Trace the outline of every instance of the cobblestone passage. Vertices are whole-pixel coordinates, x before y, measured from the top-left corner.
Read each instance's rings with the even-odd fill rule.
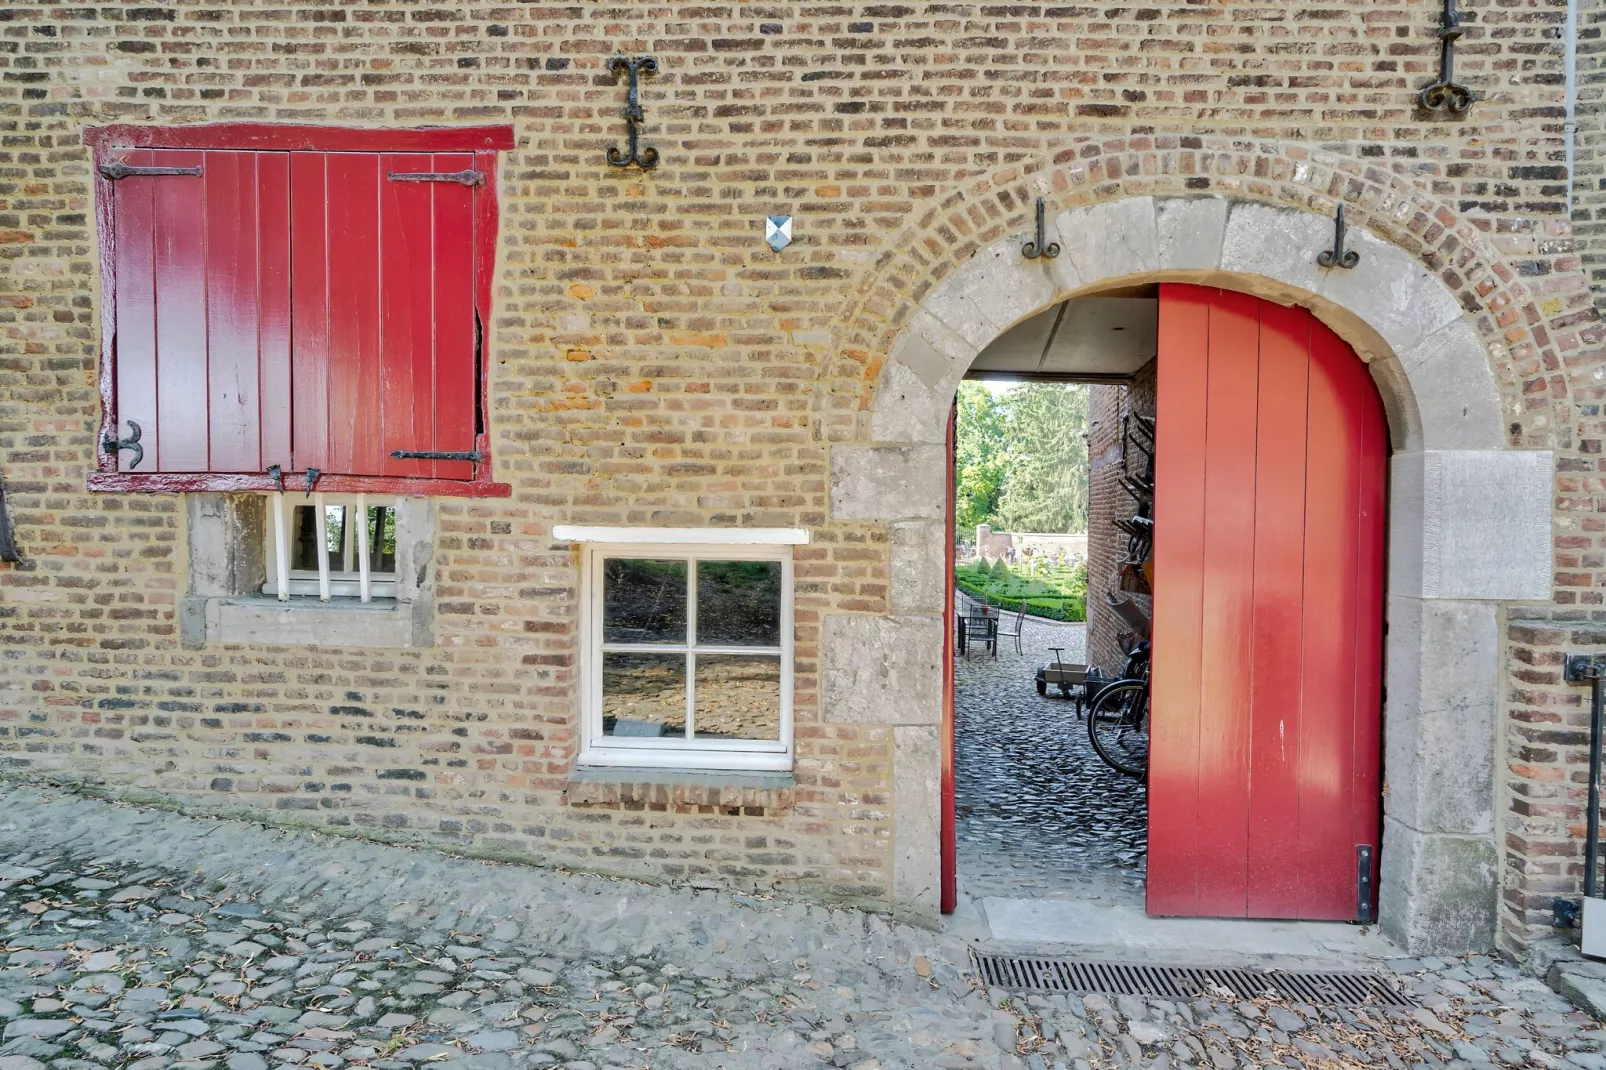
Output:
[[[955,777],[959,886],[964,895],[1016,898],[1126,898],[1141,901],[1146,830],[1145,786],[1111,769],[1095,753],[1072,701],[1036,695],[1035,668],[1053,658],[1050,646],[1064,646],[1066,661],[1082,661],[1086,626],[1027,618],[1022,639],[1023,654],[1016,654],[1013,639],[1001,640],[996,659],[976,647],[956,659]]]
[[[478,862],[243,823],[202,820],[18,786],[0,787],[0,1070],[320,1067],[621,1067],[1080,1070],[1384,1064],[1394,1067],[1522,1065],[1548,1070],[1606,1070],[1600,1047],[1606,1033],[1538,982],[1490,959],[1399,961],[1398,983],[1424,1003],[1413,1011],[1333,1011],[1260,999],[1251,1003],[1026,996],[984,990],[969,976],[966,949],[954,939],[855,912],[690,889],[670,889]]]

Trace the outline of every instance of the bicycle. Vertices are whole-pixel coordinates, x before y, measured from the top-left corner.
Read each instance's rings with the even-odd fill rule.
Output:
[[[1149,644],[1140,641],[1129,651],[1122,678],[1099,687],[1092,698],[1088,716],[1089,737],[1095,751],[1109,766],[1126,775],[1141,779],[1146,776],[1149,744]]]

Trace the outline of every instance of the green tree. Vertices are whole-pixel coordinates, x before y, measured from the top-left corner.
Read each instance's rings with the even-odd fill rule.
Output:
[[[1002,408],[992,392],[981,382],[965,381],[959,385],[955,453],[955,531],[963,537],[978,525],[993,524],[1007,469],[1006,442]]]
[[[1012,387],[1002,398],[1004,443],[1008,469],[993,513],[1001,530],[1056,533],[1085,531],[1087,523],[1087,479],[1088,461],[1086,445],[1088,394],[1086,385],[1027,383]]]

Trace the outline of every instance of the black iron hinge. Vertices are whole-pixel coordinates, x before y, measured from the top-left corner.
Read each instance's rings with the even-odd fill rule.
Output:
[[[387,179],[392,181],[413,182],[430,182],[453,183],[471,187],[483,184],[485,177],[483,172],[472,169],[466,169],[456,172],[387,172]]]
[[[477,450],[463,451],[395,450],[390,453],[391,457],[397,459],[411,459],[449,461],[468,461],[478,463],[483,460],[483,452]]]
[[[1356,846],[1357,873],[1356,894],[1356,922],[1367,923],[1372,921],[1373,885],[1372,869],[1373,853],[1373,845],[1364,844]]]
[[[130,419],[126,421],[131,430],[130,436],[120,439],[111,436],[102,440],[102,448],[107,452],[115,455],[125,450],[132,451],[135,455],[128,466],[130,470],[137,468],[144,458],[144,449],[141,443],[142,431],[140,424]]]
[[[117,161],[99,165],[98,170],[100,175],[110,181],[115,181],[131,177],[188,176],[194,177],[202,174],[202,166],[183,167],[137,166]]]

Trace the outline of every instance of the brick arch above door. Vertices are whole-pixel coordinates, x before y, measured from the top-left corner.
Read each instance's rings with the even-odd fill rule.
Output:
[[[1395,451],[1391,464],[1385,770],[1389,785],[1382,856],[1382,925],[1412,952],[1492,948],[1496,930],[1498,853],[1494,819],[1501,603],[1549,598],[1552,453],[1508,447],[1505,412],[1484,340],[1448,287],[1407,252],[1357,227],[1349,233],[1363,265],[1350,272],[1317,268],[1314,255],[1332,241],[1332,221],[1308,212],[1225,198],[1160,198],[1141,196],[1071,209],[1052,218],[1063,252],[1048,262],[1021,257],[1021,234],[1006,235],[977,251],[923,296],[892,345],[869,406],[869,442],[831,447],[831,520],[890,525],[889,615],[839,614],[825,618],[822,645],[822,707],[827,720],[890,723],[894,733],[895,835],[892,901],[907,916],[935,916],[937,900],[938,768],[942,697],[945,420],[960,379],[978,352],[1012,324],[1068,298],[1135,282],[1176,281],[1223,287],[1310,308],[1367,361],[1384,401]]]
[[[867,413],[892,346],[932,291],[1001,239],[1013,239],[1013,249],[1032,236],[1036,198],[1044,199],[1051,232],[1069,211],[1150,198],[1158,202],[1200,198],[1263,206],[1317,219],[1318,245],[1277,251],[1312,270],[1315,251],[1331,246],[1333,209],[1345,204],[1351,227],[1416,261],[1420,271],[1434,275],[1482,337],[1508,407],[1505,441],[1520,448],[1570,448],[1577,418],[1566,401],[1574,389],[1592,387],[1597,354],[1591,292],[1565,241],[1534,241],[1540,235],[1558,234],[1555,223],[1535,219],[1527,232],[1495,235],[1478,215],[1436,195],[1423,171],[1335,154],[1304,143],[1161,132],[1140,138],[1079,134],[1047,155],[1011,161],[917,206],[896,236],[884,244],[871,271],[846,293],[834,345],[840,359],[820,404],[832,439],[862,437],[845,410]]]

